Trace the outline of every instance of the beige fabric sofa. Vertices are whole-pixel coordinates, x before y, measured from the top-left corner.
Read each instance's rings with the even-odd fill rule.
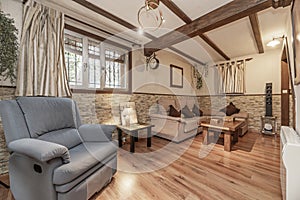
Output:
[[[158,101],[157,112],[150,115],[151,123],[155,125],[153,128],[153,132],[158,136],[172,141],[178,143],[195,136],[197,133],[202,132],[202,128],[199,126],[199,122],[202,117],[198,117],[196,116],[192,118],[174,117],[168,116],[169,105],[173,105],[177,110],[181,110],[186,104],[191,111],[194,105],[194,104],[198,105],[196,98],[188,97],[179,97],[175,99],[170,98],[162,98]]]
[[[198,133],[202,132],[202,127],[199,126],[200,122],[211,118],[217,117],[224,118],[226,114],[217,110],[213,110],[206,108],[201,108],[201,105],[198,105],[197,97],[191,97],[181,96],[176,98],[165,97],[158,100],[157,109],[154,113],[150,114],[151,123],[155,125],[153,129],[154,134],[158,136],[172,141],[178,143],[195,136]],[[203,110],[203,117],[196,116],[192,118],[174,117],[168,116],[169,105],[173,105],[177,110],[181,110],[186,104],[191,111],[195,103],[199,108]],[[240,112],[231,116],[236,120],[240,120],[245,122],[242,128],[241,134],[240,136],[244,135],[248,130],[248,123],[249,113],[241,111]]]

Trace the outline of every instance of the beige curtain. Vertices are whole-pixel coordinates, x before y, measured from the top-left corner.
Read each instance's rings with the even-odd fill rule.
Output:
[[[62,13],[44,6],[31,0],[24,5],[23,27],[20,46],[20,54],[18,66],[18,72],[16,96],[71,96],[71,92],[68,83],[64,55],[64,17]]]
[[[244,75],[245,61],[243,60],[241,61],[235,61],[218,65],[218,69],[219,77],[218,82],[219,80],[219,87],[218,89],[219,93],[244,93],[244,88],[245,90],[244,83]]]

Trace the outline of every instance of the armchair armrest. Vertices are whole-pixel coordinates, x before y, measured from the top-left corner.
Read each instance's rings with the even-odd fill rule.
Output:
[[[181,122],[181,118],[177,117],[173,117],[165,115],[157,114],[152,114],[151,113],[150,118],[154,118],[163,119],[175,121]]]
[[[68,149],[64,146],[55,143],[29,138],[22,138],[24,139],[20,139],[10,142],[8,145],[8,149],[13,152],[19,153],[35,159],[42,162],[46,162],[52,159],[61,157],[64,164],[65,163],[69,163],[70,161],[70,157]]]
[[[112,140],[112,133],[116,128],[116,126],[114,125],[95,124],[94,124],[83,124],[85,125],[81,125],[78,130],[84,142],[107,142]]]

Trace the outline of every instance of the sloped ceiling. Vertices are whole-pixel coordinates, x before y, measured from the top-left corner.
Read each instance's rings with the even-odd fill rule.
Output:
[[[208,38],[213,42],[227,55],[231,58],[239,57],[248,55],[258,53],[256,44],[249,18],[247,17],[205,33]],[[71,0],[66,0],[62,1],[56,0],[40,0],[44,3],[53,5],[62,10],[69,15],[105,29],[117,34],[123,33],[122,36],[126,38],[143,45],[151,40],[113,21],[94,12]],[[290,7],[284,8],[270,8],[258,13],[258,18],[265,52],[274,49],[265,45],[274,37],[285,35],[286,22],[290,12]],[[144,0],[131,0],[127,1],[121,0],[87,0],[91,3],[128,22],[136,27],[140,27],[137,20],[137,13],[140,7],[144,5]],[[198,36],[184,41],[173,46],[183,52],[204,63],[226,60],[221,56],[211,47]],[[232,1],[230,0],[172,0],[187,16],[193,20],[210,12]],[[182,20],[171,11],[161,2],[158,8],[161,10],[166,21],[158,31],[147,31],[153,36],[158,37],[185,24]]]

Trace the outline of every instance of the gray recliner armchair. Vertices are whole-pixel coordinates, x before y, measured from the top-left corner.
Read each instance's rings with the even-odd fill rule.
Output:
[[[71,99],[63,98],[41,97],[20,97],[15,100],[0,101],[0,112],[4,129],[7,147],[10,153],[9,164],[9,173],[11,190],[16,200],[84,200],[89,198],[95,193],[99,191],[111,181],[112,176],[116,173],[117,165],[117,145],[115,141],[112,141],[112,133],[116,126],[108,125],[82,125],[76,104]]]

